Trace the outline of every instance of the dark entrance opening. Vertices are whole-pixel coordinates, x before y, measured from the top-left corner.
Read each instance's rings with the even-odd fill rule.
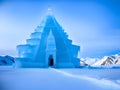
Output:
[[[54,60],[52,55],[50,55],[48,59],[49,59],[49,66],[53,66],[54,64]]]

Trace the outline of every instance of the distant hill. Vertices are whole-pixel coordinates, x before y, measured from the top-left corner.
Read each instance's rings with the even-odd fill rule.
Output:
[[[100,59],[98,58],[81,58],[80,61],[80,65],[83,66],[107,66],[118,65],[119,67],[120,63],[120,54],[115,54],[117,55],[105,56],[104,57]]]
[[[91,65],[94,66],[102,66],[100,65],[105,66],[116,65],[120,65],[120,54],[115,54],[117,55],[105,56],[100,60],[96,62],[93,64]]]
[[[0,65],[13,65],[11,64],[15,63],[14,58],[10,56],[6,55],[7,56],[0,56]]]
[[[100,60],[99,58],[90,58],[86,57],[88,58],[81,58],[80,61],[80,65],[83,66],[91,65]]]

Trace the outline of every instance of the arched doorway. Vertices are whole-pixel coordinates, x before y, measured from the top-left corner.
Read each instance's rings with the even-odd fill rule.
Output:
[[[48,65],[49,63],[49,66],[53,66],[54,64],[54,62],[53,55],[49,55],[48,61],[49,61]]]

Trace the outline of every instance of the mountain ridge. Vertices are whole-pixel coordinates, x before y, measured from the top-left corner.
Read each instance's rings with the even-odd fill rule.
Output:
[[[14,57],[6,55],[7,56],[0,56],[0,65],[12,65],[14,62],[15,64]]]
[[[116,55],[105,56],[102,58],[101,59],[97,58],[81,58],[81,59],[80,63],[81,61],[82,63],[79,64],[83,66],[84,66],[86,65],[83,65],[83,61],[85,64],[92,66],[107,66],[116,65],[120,65],[120,54],[114,54]]]

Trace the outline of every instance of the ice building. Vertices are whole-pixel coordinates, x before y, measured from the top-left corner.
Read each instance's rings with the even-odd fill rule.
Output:
[[[80,46],[74,45],[72,44],[72,40],[68,39],[68,35],[67,34],[56,20],[54,16],[52,14],[48,14],[46,17],[46,19],[35,29],[33,33],[31,33],[30,37],[31,38],[26,40],[26,44],[22,45],[18,45],[17,48],[18,52],[18,56],[15,61],[15,67],[29,67],[33,68],[34,67],[38,68],[47,67],[53,67],[57,68],[68,67],[79,67],[80,63],[80,61],[78,57],[77,59],[78,53],[79,49],[80,51]]]

